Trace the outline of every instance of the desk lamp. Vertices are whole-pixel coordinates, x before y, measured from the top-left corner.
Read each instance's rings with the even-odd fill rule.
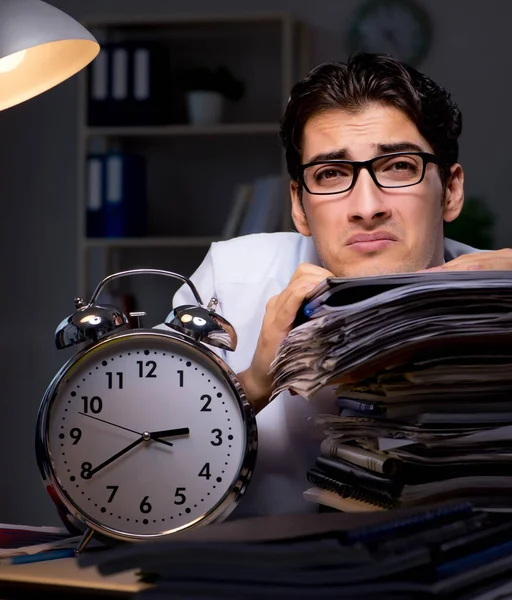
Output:
[[[40,0],[0,0],[0,110],[6,109],[31,98],[57,85],[75,74],[89,64],[99,52],[100,48],[95,38],[79,23],[60,10]]]

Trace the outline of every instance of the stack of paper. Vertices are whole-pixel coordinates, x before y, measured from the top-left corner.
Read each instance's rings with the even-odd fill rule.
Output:
[[[78,560],[80,567],[95,566],[105,576],[137,568],[143,580],[155,584],[136,596],[141,600],[160,598],[210,600],[215,599],[321,599],[401,600],[425,598],[443,598],[453,600],[497,600],[510,595],[511,542],[512,524],[511,516],[481,511],[466,503],[450,503],[424,508],[355,515],[336,513],[301,515],[281,515],[234,520],[177,533],[169,540],[127,545],[115,549],[81,555]]]
[[[309,481],[344,496],[387,507],[420,504],[444,498],[468,498],[480,505],[512,508],[512,272],[473,272],[406,274],[354,279],[328,279],[316,289],[302,310],[302,322],[295,327],[281,346],[273,365],[274,395],[288,388],[310,399],[325,386],[337,386],[339,415],[322,415],[317,419],[327,436],[316,464],[308,474]]]

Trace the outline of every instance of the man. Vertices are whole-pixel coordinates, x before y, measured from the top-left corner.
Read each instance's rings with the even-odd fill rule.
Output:
[[[284,393],[267,406],[272,382],[268,371],[280,342],[287,336],[304,297],[328,276],[359,276],[433,269],[512,269],[512,251],[481,252],[443,237],[443,222],[455,220],[463,207],[464,172],[458,161],[458,138],[461,132],[461,114],[447,92],[421,73],[386,56],[357,54],[346,63],[322,64],[294,86],[280,127],[289,171],[292,217],[298,233],[256,234],[213,244],[205,259],[192,278],[205,302],[214,296],[219,302],[219,309],[239,334],[237,351],[222,354],[241,381],[258,415],[259,443],[257,465],[248,491],[232,516],[308,511],[316,508],[302,499],[302,491],[307,487],[306,472],[317,457],[322,436],[313,423],[314,414],[335,411],[331,389],[312,402]],[[174,298],[173,306],[194,302],[186,288],[182,288]]]

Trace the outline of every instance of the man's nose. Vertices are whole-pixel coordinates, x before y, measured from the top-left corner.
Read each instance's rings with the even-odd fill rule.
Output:
[[[348,216],[351,221],[365,222],[369,223],[376,220],[385,220],[391,216],[391,211],[387,199],[380,188],[376,185],[367,169],[362,169],[359,173],[355,184],[347,197],[348,205]]]

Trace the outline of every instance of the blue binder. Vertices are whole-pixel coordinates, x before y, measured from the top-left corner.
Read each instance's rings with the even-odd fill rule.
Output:
[[[105,188],[104,157],[100,154],[90,154],[87,159],[87,186],[86,193],[87,197],[86,204],[86,236],[90,238],[104,237],[104,202]]]
[[[105,180],[104,189],[104,237],[138,237],[146,235],[147,209],[146,160],[142,157],[134,154],[118,153],[108,153],[103,156]]]

